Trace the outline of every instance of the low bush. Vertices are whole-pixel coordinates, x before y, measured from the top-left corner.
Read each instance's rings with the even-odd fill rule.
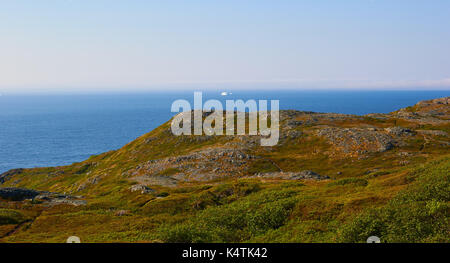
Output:
[[[358,178],[344,178],[346,179],[341,179],[334,182],[329,183],[328,186],[336,186],[347,185],[362,186],[366,186],[368,185],[368,181],[366,179]]]
[[[159,230],[159,238],[166,242],[242,242],[249,239],[254,236],[262,234],[272,229],[276,229],[284,225],[297,201],[293,191],[271,189],[271,190],[257,192],[229,204],[209,207],[196,214],[197,215],[179,224],[171,225],[163,225]]]
[[[412,176],[416,179],[413,184],[393,199],[387,206],[377,209],[373,209],[360,215],[350,222],[342,227],[339,232],[339,240],[345,242],[365,242],[368,237],[373,235],[379,237],[385,242],[444,242],[448,241],[449,228],[450,196],[450,161],[447,159],[440,162],[435,162],[422,169],[417,170]]]
[[[15,210],[7,209],[0,209],[0,225],[12,224],[16,224],[20,223],[25,220],[25,216],[21,213]]]

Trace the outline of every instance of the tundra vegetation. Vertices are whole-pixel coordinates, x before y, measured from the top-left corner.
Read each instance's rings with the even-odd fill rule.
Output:
[[[379,236],[383,242],[449,242],[450,156],[450,97],[423,102],[388,114],[351,115],[294,111],[280,111],[280,139],[277,145],[270,147],[261,147],[259,135],[226,136],[188,135],[174,136],[171,131],[170,121],[119,149],[101,154],[70,166],[12,170],[0,175],[0,242],[64,242],[70,236],[76,235],[84,242],[365,242],[368,236]]]

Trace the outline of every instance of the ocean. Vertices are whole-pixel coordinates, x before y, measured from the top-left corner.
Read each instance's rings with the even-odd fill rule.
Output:
[[[172,102],[177,99],[193,100],[193,91],[173,92],[155,92],[127,94],[112,93],[107,94],[71,95],[0,95],[0,173],[15,168],[24,168],[66,165],[84,160],[90,156],[117,149],[169,120],[174,113],[170,112]],[[450,96],[450,90],[444,91],[256,91],[234,91],[229,96],[221,96],[220,91],[214,92],[210,91],[203,94],[204,99],[218,99],[222,101],[226,99],[255,99],[280,100],[280,109],[291,109],[321,112],[331,112],[351,114],[386,113],[414,104],[419,101],[441,97]]]

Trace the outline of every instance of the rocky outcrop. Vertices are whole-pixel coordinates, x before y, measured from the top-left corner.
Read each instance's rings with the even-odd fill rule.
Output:
[[[0,198],[8,200],[17,201],[22,201],[28,199],[32,199],[41,194],[41,192],[39,191],[29,189],[19,188],[0,188]]]
[[[381,131],[375,128],[336,128],[332,127],[330,128],[325,128],[317,130],[317,135],[325,137],[334,147],[335,152],[339,152],[346,157],[354,157],[368,153],[383,152],[392,149],[396,143],[396,141],[384,131]]]
[[[439,98],[431,100],[421,101],[417,103],[418,106],[422,106],[423,107],[433,105],[450,105],[450,97],[442,97],[444,98]]]
[[[25,170],[23,169],[13,169],[1,174],[0,175],[0,184],[2,184],[4,183],[12,177],[12,176],[20,174]]]
[[[415,105],[411,107],[404,108],[392,113],[392,116],[399,118],[405,119],[409,121],[421,124],[426,124],[437,125],[448,124],[450,119],[450,97],[440,98],[431,100],[421,101]]]
[[[179,180],[172,176],[168,176],[150,175],[141,175],[143,176],[137,176],[130,179],[134,181],[144,185],[155,185],[167,187],[176,187],[180,181],[182,182],[187,180]],[[181,177],[185,175],[183,175],[178,175],[178,177]]]
[[[444,131],[440,130],[417,130],[418,133],[424,135],[439,136],[444,137],[448,137],[448,133]]]
[[[299,130],[289,129],[291,130],[282,130],[280,134],[280,140],[293,139],[295,139],[301,137],[303,134],[303,132]]]
[[[247,153],[242,150],[230,148],[210,148],[185,155],[165,158],[163,159],[151,160],[132,169],[122,175],[126,177],[131,177],[136,181],[145,185],[151,185],[174,186],[179,182],[202,181],[208,181],[216,179],[239,175],[246,169],[251,161],[257,157]]]
[[[101,175],[94,176],[87,179],[79,184],[77,188],[77,191],[82,191],[89,187],[93,185],[95,185],[103,178],[107,176],[105,174],[101,174]]]
[[[131,193],[132,192],[140,192],[142,194],[146,194],[153,193],[156,191],[144,185],[140,184],[137,184],[132,186],[130,188]]]
[[[385,128],[385,132],[386,130],[390,135],[397,136],[412,136],[416,133],[410,129],[401,127],[388,127],[390,128]]]
[[[330,179],[330,177],[321,175],[309,170],[304,170],[306,171],[296,172],[281,172],[261,173],[254,175],[256,176],[251,176],[252,178],[273,179],[295,180],[325,180]]]
[[[39,191],[31,189],[19,188],[0,188],[0,198],[5,200],[16,201],[32,200],[33,202],[44,203],[48,205],[67,204],[78,206],[79,205],[85,205],[86,201],[82,200],[78,197],[71,196],[62,194],[43,191]]]

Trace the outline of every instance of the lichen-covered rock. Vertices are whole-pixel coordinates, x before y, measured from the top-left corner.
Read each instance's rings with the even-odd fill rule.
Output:
[[[438,105],[450,105],[450,97],[442,97],[444,98],[439,98],[431,100],[427,100],[418,102],[417,105],[421,106]]]
[[[393,116],[400,118],[407,119],[408,121],[412,121],[419,124],[444,125],[450,123],[450,97],[445,97],[436,99],[423,101],[418,102],[416,105],[402,109],[392,113]]]
[[[251,177],[257,178],[270,179],[276,179],[295,180],[304,180],[308,179],[313,180],[325,180],[330,179],[330,177],[321,175],[309,170],[304,170],[306,171],[296,172],[281,172],[261,173],[257,174]]]
[[[142,194],[147,194],[155,192],[156,191],[144,185],[141,184],[137,184],[130,187],[130,189],[131,192],[140,192]]]
[[[364,128],[336,128],[325,128],[317,130],[317,135],[325,137],[333,145],[335,152],[341,153],[345,157],[354,157],[369,153],[384,152],[393,148],[396,142],[392,137],[385,132],[376,129]]]
[[[123,174],[123,176],[131,178],[141,184],[148,185],[175,186],[180,182],[203,181],[208,181],[242,174],[251,161],[258,158],[242,150],[234,148],[225,148],[219,147],[215,148],[206,149],[185,155],[171,157],[149,161],[141,164]]]
[[[280,139],[282,140],[287,139],[293,139],[301,137],[303,133],[301,131],[297,130],[288,130],[286,131],[282,131],[280,135]]]
[[[439,136],[444,137],[448,137],[448,133],[444,131],[440,130],[417,130],[418,133],[424,135]]]
[[[389,127],[384,129],[390,134],[394,136],[410,136],[414,135],[414,133],[411,129],[400,127]]]
[[[101,174],[96,176],[90,177],[86,180],[80,183],[77,189],[77,191],[82,191],[89,187],[93,185],[95,185],[103,178],[107,176],[105,174]]]

